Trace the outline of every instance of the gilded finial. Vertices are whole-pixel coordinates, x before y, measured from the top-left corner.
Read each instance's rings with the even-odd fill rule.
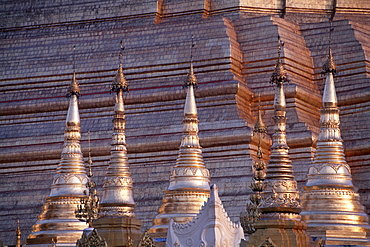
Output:
[[[322,68],[322,74],[331,73],[334,75],[335,73],[336,75],[336,65],[335,65],[332,53],[331,46],[332,36],[332,32],[334,29],[332,26],[332,21],[330,20],[329,38],[328,43],[329,41],[329,50],[327,59]]]
[[[195,76],[193,66],[193,47],[195,46],[194,43],[194,35],[192,35],[191,49],[190,62],[190,68],[189,72],[187,76],[187,79],[185,83],[185,86],[188,86],[193,85],[196,89],[197,85],[197,78]]]
[[[122,65],[123,56],[123,52],[125,48],[123,45],[123,43],[121,40],[120,44],[119,63],[119,69],[118,69],[114,80],[112,83],[111,87],[111,91],[113,91],[117,93],[120,91],[126,92],[129,91],[128,84],[124,75]]]
[[[281,50],[284,45],[284,44],[283,40],[282,42],[279,35],[278,38],[278,59],[276,63],[274,71],[271,77],[270,82],[272,84],[282,84],[285,82],[289,82],[288,78],[287,77],[287,73],[284,68],[281,59]]]
[[[255,124],[253,132],[258,133],[266,133],[267,129],[265,125],[262,120],[260,108],[260,94],[258,94],[258,115],[256,124]]]
[[[76,79],[76,75],[75,52],[75,45],[73,48],[73,77],[71,83],[71,84],[66,95],[69,99],[72,95],[76,95],[78,98],[81,94],[80,93],[80,89]]]

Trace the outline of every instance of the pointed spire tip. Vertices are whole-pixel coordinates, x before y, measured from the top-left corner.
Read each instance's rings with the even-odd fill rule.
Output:
[[[197,84],[197,79],[194,73],[193,62],[193,47],[195,46],[194,41],[194,36],[193,34],[191,38],[190,57],[190,67],[185,84],[185,86],[190,87],[188,86],[193,85],[195,89],[196,88],[198,87]]]
[[[287,73],[283,66],[281,59],[281,50],[284,45],[284,44],[283,40],[282,42],[279,35],[278,38],[278,58],[275,67],[274,71],[271,76],[270,83],[273,84],[282,84],[285,82],[289,82],[289,80],[287,77]]]
[[[111,91],[117,92],[121,91],[125,92],[129,91],[128,84],[123,72],[123,66],[122,68],[123,60],[123,52],[125,48],[123,45],[123,41],[121,41],[120,44],[119,63],[119,67],[116,74],[115,78],[112,83],[111,86]]]

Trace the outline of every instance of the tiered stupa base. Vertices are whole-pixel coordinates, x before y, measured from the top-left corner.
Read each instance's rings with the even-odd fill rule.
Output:
[[[142,224],[141,220],[129,217],[105,217],[103,218],[95,219],[93,222],[93,228],[97,229],[98,233],[106,242],[109,247],[122,246],[126,246],[130,237],[134,246],[138,246],[139,242],[142,237],[143,233],[140,231]]]
[[[289,214],[285,214],[282,217],[276,216],[278,214],[273,214],[274,217],[262,219],[256,222],[254,227],[258,230],[250,236],[248,241],[245,246],[250,247],[260,246],[263,242],[264,243],[269,237],[276,246],[291,247],[309,247],[309,240],[305,231],[307,227],[302,221],[298,219],[296,215],[292,215],[289,218]]]
[[[47,197],[43,207],[43,212],[39,215],[39,219],[33,227],[33,232],[28,237],[26,241],[26,246],[51,247],[55,242],[55,246],[76,246],[76,241],[80,238],[83,231],[87,226],[85,222],[81,222],[76,218],[74,213],[80,203],[80,199],[86,196],[77,197],[56,196],[54,197]]]
[[[301,213],[302,218],[308,225],[307,232],[313,241],[318,238],[322,238],[325,242],[325,246],[370,246],[370,238],[369,240],[370,227],[368,224],[368,216],[364,211],[364,207],[360,202],[359,194],[350,189],[337,189],[331,188],[319,190],[319,188],[315,189],[306,186],[306,192],[304,195],[304,206],[305,210]]]

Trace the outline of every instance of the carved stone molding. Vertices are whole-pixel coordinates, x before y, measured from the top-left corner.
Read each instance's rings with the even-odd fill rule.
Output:
[[[103,186],[103,187],[110,186],[131,186],[133,185],[133,181],[131,177],[107,177],[104,179]]]

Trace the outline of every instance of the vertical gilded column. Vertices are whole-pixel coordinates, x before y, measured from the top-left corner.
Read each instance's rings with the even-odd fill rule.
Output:
[[[339,110],[337,104],[337,98],[334,81],[334,77],[336,70],[330,46],[327,60],[323,66],[323,74],[325,74],[325,83],[322,101],[322,107],[320,111],[320,132],[317,140],[315,156],[312,165],[309,167],[303,200],[303,211],[301,212],[302,218],[308,225],[307,233],[313,238],[321,237],[326,244],[370,246],[370,242],[368,236],[370,229],[368,222],[368,217],[364,210],[364,206],[361,204],[359,195],[352,182],[351,170],[345,159],[343,144],[341,137],[340,130]]]
[[[192,61],[190,62],[190,68],[185,85],[187,88],[187,92],[184,109],[183,128],[182,138],[176,163],[172,170],[170,178],[170,184],[164,195],[161,206],[158,211],[158,214],[154,220],[154,225],[150,228],[149,232],[151,236],[165,242],[165,238],[167,234],[168,226],[171,219],[178,223],[186,223],[196,216],[202,206],[207,200],[210,194],[210,174],[203,161],[202,152],[199,142],[198,131],[198,122],[197,109],[195,100],[194,89],[197,85],[197,80],[195,76]]]

